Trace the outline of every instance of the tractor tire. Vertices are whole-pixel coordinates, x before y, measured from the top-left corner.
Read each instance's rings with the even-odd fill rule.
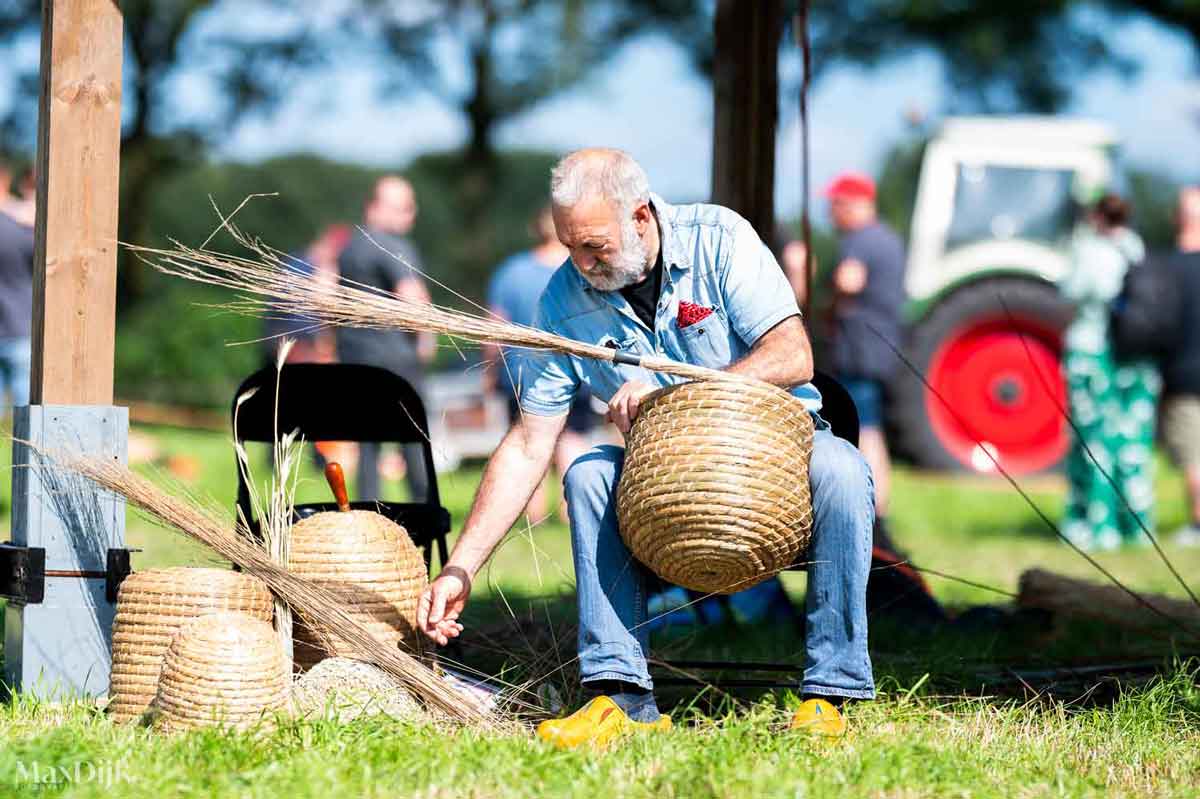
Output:
[[[937,302],[911,330],[906,356],[921,376],[902,363],[892,382],[888,424],[897,451],[920,466],[942,470],[996,472],[996,461],[1010,474],[1024,474],[1052,469],[1060,463],[1070,443],[1069,428],[1060,409],[1066,406],[1066,391],[1060,364],[1062,334],[1073,312],[1052,284],[1029,277],[993,276],[961,286]]]

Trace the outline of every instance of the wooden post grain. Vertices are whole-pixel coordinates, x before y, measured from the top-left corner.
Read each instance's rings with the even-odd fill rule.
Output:
[[[37,212],[35,244],[31,404],[111,405],[113,396],[117,236],[123,37],[122,15],[115,0],[44,0],[41,52],[41,82],[37,159]]]

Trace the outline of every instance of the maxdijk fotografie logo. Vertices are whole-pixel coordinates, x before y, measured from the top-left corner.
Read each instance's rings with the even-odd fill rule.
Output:
[[[32,790],[43,789],[52,787],[59,788],[70,785],[92,784],[108,788],[131,781],[122,761],[81,761],[63,764],[52,764],[35,761],[18,761],[17,766],[17,783]]]

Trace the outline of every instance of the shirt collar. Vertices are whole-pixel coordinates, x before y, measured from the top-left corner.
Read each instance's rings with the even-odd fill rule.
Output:
[[[664,265],[669,269],[690,269],[692,265],[689,255],[678,239],[672,219],[674,215],[672,206],[665,202],[659,195],[651,193],[650,202],[658,221],[660,232],[660,249]]]

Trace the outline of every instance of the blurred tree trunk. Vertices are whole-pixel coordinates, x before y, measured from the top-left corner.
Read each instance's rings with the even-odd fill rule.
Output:
[[[774,193],[776,128],[778,113],[778,55],[783,26],[782,0],[761,0],[749,3],[736,0],[719,0],[714,21],[715,52],[713,69],[714,111],[712,201],[734,209],[748,219],[762,238],[770,243],[774,235]]]
[[[470,134],[467,149],[467,161],[470,166],[477,169],[485,169],[495,161],[495,152],[492,140],[493,130],[500,116],[492,92],[496,77],[492,50],[495,31],[498,21],[496,10],[490,0],[482,0],[480,10],[482,16],[480,33],[470,49],[470,58],[473,81],[473,89],[462,107],[469,122]]]

